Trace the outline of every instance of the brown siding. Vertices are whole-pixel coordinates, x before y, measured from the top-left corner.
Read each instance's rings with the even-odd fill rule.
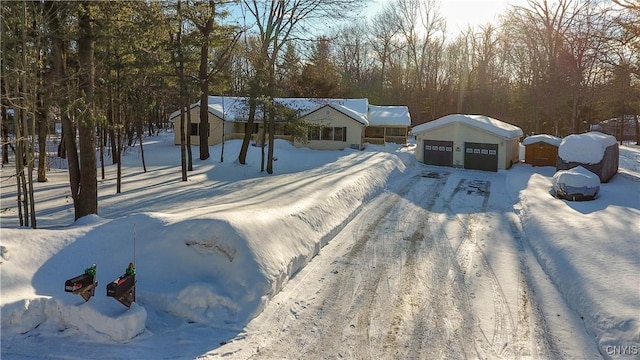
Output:
[[[525,163],[530,164],[533,166],[556,166],[556,163],[558,155],[558,147],[544,142],[539,142],[531,144],[525,146]]]

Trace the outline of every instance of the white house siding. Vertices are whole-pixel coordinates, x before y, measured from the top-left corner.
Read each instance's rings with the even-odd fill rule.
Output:
[[[424,162],[424,157],[423,140],[430,140],[453,141],[453,166],[460,167],[464,167],[465,142],[484,143],[498,144],[498,169],[504,169],[509,168],[512,162],[518,162],[518,139],[506,139],[484,130],[469,126],[462,123],[451,123],[451,124],[417,134],[416,139],[417,146],[416,155],[418,161]]]
[[[215,145],[222,142],[223,130],[222,126],[224,121],[210,112],[208,114],[210,131],[208,141],[209,145]],[[174,122],[174,143],[179,146],[180,142],[180,128],[181,120],[179,112],[176,117],[175,112],[170,119],[170,121]],[[197,105],[191,108],[191,123],[199,125],[200,121],[200,106]],[[234,132],[234,124],[231,122],[226,122],[224,131],[226,137]],[[191,135],[191,144],[198,146],[200,141],[199,139],[199,135]],[[186,123],[187,115],[185,112],[185,135],[189,137],[190,129],[186,128]]]
[[[519,139],[510,139],[505,141],[505,159],[504,168],[506,169],[510,168],[514,164],[520,162],[519,153],[520,144],[519,143]]]
[[[299,147],[307,147],[322,150],[340,150],[345,148],[356,147],[361,150],[363,141],[365,125],[329,106],[325,106],[302,117],[301,119],[310,125],[315,126],[339,128],[347,128],[346,141],[318,140],[309,140],[307,144],[299,140],[294,140],[294,146]]]

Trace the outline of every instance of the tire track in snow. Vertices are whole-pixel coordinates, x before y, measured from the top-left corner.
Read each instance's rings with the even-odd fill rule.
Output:
[[[539,341],[540,335],[535,323],[536,312],[527,310],[535,307],[528,292],[526,277],[527,270],[521,267],[523,278],[518,280],[517,301],[519,310],[515,321],[501,285],[476,237],[487,232],[481,226],[488,207],[488,190],[483,193],[482,182],[462,180],[449,195],[445,183],[451,179],[461,179],[434,171],[423,176],[440,180],[423,180],[418,176],[403,182],[402,188],[382,194],[364,207],[354,223],[346,226],[353,239],[342,243],[349,247],[342,256],[327,256],[326,264],[332,263],[334,270],[313,276],[315,284],[307,284],[302,294],[308,294],[309,286],[318,286],[315,295],[298,297],[294,292],[286,296],[297,299],[273,313],[279,322],[268,331],[269,337],[257,350],[247,349],[253,355],[244,358],[266,359],[279,358],[350,358],[354,359],[403,358],[421,359],[442,358],[452,359],[487,358],[545,358],[544,343]],[[478,302],[472,290],[479,284],[485,285],[486,310],[491,313],[480,320],[477,314],[485,310],[483,302]],[[447,237],[445,228],[463,229],[459,243]],[[439,221],[440,214],[447,216],[447,221]],[[348,236],[348,231],[339,236]]]
[[[533,287],[531,283],[531,279],[527,276],[530,272],[527,262],[527,257],[533,257],[526,244],[528,241],[525,234],[520,225],[520,219],[516,214],[514,217],[508,220],[512,234],[517,246],[519,271],[518,288],[518,320],[516,324],[516,345],[515,354],[516,358],[534,358],[541,359],[560,358],[558,349],[552,339],[549,337],[550,331],[546,323],[545,318],[533,293]]]
[[[409,243],[406,253],[407,257],[402,267],[400,285],[391,310],[391,324],[384,338],[383,347],[386,353],[390,353],[399,358],[405,358],[423,353],[427,340],[427,334],[431,332],[428,326],[429,313],[440,301],[433,296],[434,290],[439,288],[438,278],[442,275],[443,268],[435,258],[438,253],[434,247],[433,237],[422,232],[429,232],[431,213],[436,201],[448,179],[448,173],[441,176],[435,173],[429,173],[422,176],[438,179],[419,201],[418,208],[412,212],[412,219],[409,219],[415,229],[404,236],[403,240]],[[424,270],[433,274],[429,279],[421,279],[419,275]],[[400,340],[409,336],[412,346],[408,349]],[[428,263],[428,269],[422,269],[420,263]],[[425,351],[431,351],[436,347],[432,346]],[[439,329],[443,327],[435,326]],[[446,339],[448,334],[444,334]]]
[[[312,343],[307,344],[300,352],[307,357],[327,357],[328,346],[336,346],[336,352],[339,344],[349,344],[348,351],[343,351],[336,355],[362,359],[373,358],[371,350],[372,346],[370,333],[371,323],[377,316],[374,311],[379,287],[386,282],[381,281],[387,277],[388,270],[385,263],[377,261],[376,244],[382,250],[392,244],[385,244],[384,235],[390,227],[397,227],[398,219],[404,215],[400,204],[419,180],[420,176],[415,176],[394,194],[388,194],[385,198],[389,200],[382,202],[382,207],[366,210],[360,215],[365,219],[368,212],[376,214],[371,221],[354,230],[353,234],[356,239],[352,247],[344,259],[344,265],[338,273],[338,279],[333,280],[336,288],[329,291],[329,295],[323,302],[321,306],[339,310],[330,312],[322,320],[324,324],[328,324],[325,331],[318,335]],[[371,238],[375,238],[376,243],[370,245]],[[353,288],[354,279],[359,279]],[[374,237],[380,232],[382,236]]]
[[[484,279],[489,282],[491,289],[491,296],[493,304],[493,329],[489,336],[483,328],[484,321],[476,316],[478,323],[474,326],[476,349],[481,354],[500,358],[514,356],[511,347],[513,331],[515,327],[512,313],[503,289],[482,248],[477,242],[476,229],[483,215],[487,211],[491,182],[483,180],[473,180],[461,179],[456,187],[445,203],[445,209],[450,213],[454,212],[451,205],[455,197],[466,191],[468,195],[479,195],[483,198],[481,203],[475,211],[470,213],[462,220],[460,215],[456,214],[456,220],[465,228],[465,235],[460,243],[453,252],[459,270],[463,277],[467,294],[471,308],[478,295],[470,290],[470,286],[479,284]],[[472,277],[475,272],[476,278]]]

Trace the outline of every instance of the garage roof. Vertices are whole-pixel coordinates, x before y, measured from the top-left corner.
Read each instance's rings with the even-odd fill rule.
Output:
[[[425,132],[450,125],[456,123],[460,123],[486,131],[506,139],[510,139],[517,138],[523,135],[522,130],[518,127],[501,121],[484,115],[451,114],[429,122],[418,125],[412,129],[412,134],[416,135]]]

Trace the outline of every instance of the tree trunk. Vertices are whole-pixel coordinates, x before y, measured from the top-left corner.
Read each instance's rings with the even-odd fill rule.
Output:
[[[18,127],[22,127],[22,138],[16,135],[17,143],[17,147],[21,149],[21,167],[20,174],[22,186],[22,191],[25,222],[26,227],[30,225],[35,229],[35,214],[31,212],[34,210],[33,197],[33,168],[34,156],[33,139],[35,136],[35,130],[33,126],[30,133],[27,121],[28,109],[34,107],[35,103],[29,104],[28,100],[27,81],[27,39],[26,35],[28,27],[27,20],[26,1],[23,5],[24,25],[22,33],[22,71],[20,75],[21,87],[19,94],[21,99],[20,120]],[[35,110],[32,113],[32,121],[35,121]]]
[[[95,74],[94,61],[94,51],[95,35],[92,15],[93,5],[89,2],[81,3],[79,18],[79,27],[78,54],[80,69],[79,80],[80,90],[84,99],[84,107],[81,118],[78,123],[81,177],[80,175],[80,189],[75,216],[76,220],[86,215],[97,214],[97,182],[96,137],[96,124],[94,110],[94,78]]]
[[[143,170],[145,173],[147,172],[145,158],[144,154],[143,139],[143,126],[144,125],[140,124],[138,134],[138,136],[140,147],[141,158],[142,162]]]
[[[207,70],[208,59],[207,58],[208,46],[205,44],[209,37],[204,37],[201,51],[199,77],[200,83],[200,108],[199,115],[200,119],[199,130],[200,160],[205,160],[210,157],[208,139],[209,134],[208,105],[208,83],[209,85]]]
[[[2,167],[9,162],[9,149],[8,132],[7,119],[8,121],[7,114],[7,108],[4,106],[2,106],[0,120],[1,118],[2,123],[0,127],[1,128],[2,146]],[[4,85],[2,88],[4,89]]]
[[[272,110],[268,117],[268,130],[269,134],[268,141],[267,169],[267,174],[273,174],[274,151],[275,141],[275,122],[274,115]]]
[[[47,152],[46,143],[48,131],[47,124],[47,107],[41,103],[39,114],[38,127],[38,144],[39,154],[38,163],[37,178],[37,182],[47,182]]]
[[[99,126],[99,135],[98,139],[99,143],[99,154],[101,173],[101,179],[104,180],[105,178],[104,151],[105,143],[105,137],[107,133],[105,128],[103,127],[105,126]]]
[[[193,171],[193,159],[191,139],[191,131],[192,121],[191,116],[190,105],[187,100],[185,96],[185,101],[183,105],[187,109],[186,114],[186,130],[187,134],[186,138],[187,164],[187,171]],[[186,94],[186,89],[185,92]]]
[[[28,226],[27,218],[26,205],[23,209],[23,198],[25,195],[26,191],[23,191],[24,177],[24,159],[22,135],[22,114],[25,110],[21,108],[14,111],[15,121],[14,119],[16,143],[14,151],[16,160],[16,174],[17,196],[17,204],[20,226]],[[16,94],[20,94],[20,87],[17,81],[16,84]]]
[[[635,126],[636,144],[636,145],[640,145],[640,115],[636,115],[635,117],[634,115],[635,122],[634,120]]]
[[[39,155],[38,159],[37,180],[39,182],[47,182],[47,146],[46,148],[48,129],[48,105],[44,98],[44,93],[45,75],[43,56],[39,51],[38,58],[37,72],[38,74],[38,91],[35,91],[36,96],[37,122],[38,144]],[[38,43],[41,40],[38,37]],[[39,47],[43,45],[39,43]],[[34,122],[35,120],[35,113],[34,115]]]
[[[63,95],[60,99],[62,134],[60,150],[66,159],[69,173],[69,180],[71,197],[75,205],[78,201],[80,185],[80,170],[76,144],[76,132],[69,113],[71,110],[67,108],[68,102]],[[52,26],[54,33],[52,41],[53,43],[53,60],[56,86],[60,88],[65,80],[66,76],[66,65],[65,44],[59,31],[60,25],[57,12],[52,17]]]
[[[249,99],[249,111],[247,123],[245,126],[245,132],[238,159],[240,164],[246,164],[246,159],[248,151],[248,147],[250,142],[254,123],[256,108],[256,100],[255,95],[251,95]]]

